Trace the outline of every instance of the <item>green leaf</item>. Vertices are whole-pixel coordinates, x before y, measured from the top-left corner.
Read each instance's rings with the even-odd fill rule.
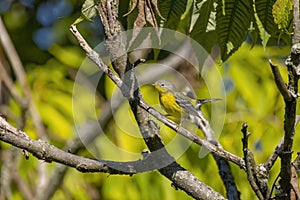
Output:
[[[289,16],[291,12],[293,4],[293,1],[289,0],[278,0],[274,3],[272,13],[274,17],[274,20],[280,30],[287,30],[289,25]]]
[[[83,21],[85,18],[81,16],[80,17],[76,19],[73,23],[73,25],[76,25]]]
[[[275,24],[274,19],[272,12],[272,9],[275,2],[275,0],[266,1],[264,0],[256,0],[255,3],[255,8],[256,12],[261,24],[266,31],[270,34],[274,35],[280,31],[277,29],[277,25]],[[260,26],[260,24],[257,25]]]
[[[134,23],[138,15],[138,9],[134,9],[130,14],[126,16],[127,18],[127,22],[126,26],[128,30],[133,29],[134,25]]]
[[[290,45],[291,41],[290,40],[290,33],[288,32],[292,32],[292,24],[291,22],[292,18],[292,14],[290,11],[289,13],[286,17],[285,21],[282,22],[286,24],[285,27],[280,30],[279,25],[275,24],[274,5],[276,8],[278,6],[282,8],[279,9],[284,9],[284,7],[281,7],[281,2],[277,2],[274,0],[268,1],[260,0],[256,0],[254,9],[255,11],[255,17],[256,25],[254,26],[258,26],[260,37],[265,48],[267,44],[270,45],[278,45],[278,44],[283,42],[286,44]],[[276,15],[280,16],[279,12]],[[275,5],[279,3],[280,3],[280,5]],[[276,11],[278,8],[275,9]],[[279,16],[278,19],[280,18]]]
[[[256,29],[258,29],[260,37],[260,38],[262,41],[263,48],[265,49],[269,40],[269,39],[271,36],[265,29],[263,25],[257,15],[258,14],[255,14],[256,22]]]
[[[183,32],[187,32],[189,30],[187,29],[184,30],[184,25],[187,25],[187,19],[190,23],[190,17],[189,13],[191,9],[187,6],[188,0],[184,0],[180,1],[176,0],[167,0],[163,1],[159,1],[158,4],[161,15],[167,20],[163,23],[163,28],[175,30]],[[167,41],[169,41],[169,38],[174,37],[174,34],[169,31],[163,30],[161,34],[162,41],[164,41],[164,38],[168,38]],[[165,54],[164,52],[160,52],[158,57],[161,58],[161,56]],[[185,14],[186,18],[184,20],[183,17]],[[189,23],[188,26],[189,28]]]
[[[216,26],[215,11],[215,5],[214,7],[215,1],[213,0],[207,0],[202,4],[200,9],[199,10],[200,15],[195,23],[191,32],[191,37],[199,43],[210,53],[211,49],[216,41],[216,34],[215,30]],[[197,11],[195,15],[198,13]]]
[[[187,34],[189,33],[191,25],[191,20],[193,12],[193,2],[192,0],[188,0],[185,13],[183,13],[182,17],[181,15],[181,19],[178,25],[177,31]]]
[[[123,16],[128,13],[129,10],[128,10],[130,6],[130,0],[121,0],[123,1],[119,1],[119,14],[120,18],[119,19],[125,29],[127,29],[127,16]]]
[[[249,1],[232,0],[228,0],[224,2],[226,4],[222,4],[222,0],[219,0],[217,7],[217,27],[218,43],[220,47],[221,53],[221,59],[224,61],[228,59],[230,55],[236,51],[241,45],[245,40],[248,32],[248,28],[250,27],[252,7],[250,5]]]
[[[163,1],[159,1],[159,9],[161,13],[162,16],[165,17],[166,20],[164,24],[164,28],[168,28],[174,30],[176,30],[181,19],[181,17],[185,12],[186,10],[187,0],[179,0],[181,1],[175,0],[167,0]]]
[[[51,46],[48,51],[51,54],[61,62],[70,67],[75,68],[79,68],[83,61],[85,57],[84,56],[80,50],[80,49],[72,47],[62,46],[55,44]]]
[[[92,18],[96,16],[97,14],[97,9],[95,8],[96,2],[93,0],[87,0],[83,3],[81,11],[82,12],[82,16],[85,20],[90,21],[92,21]]]

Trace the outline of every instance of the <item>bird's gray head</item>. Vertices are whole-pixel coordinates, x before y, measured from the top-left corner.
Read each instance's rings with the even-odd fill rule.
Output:
[[[162,92],[172,91],[175,91],[175,89],[174,85],[170,82],[166,80],[159,80],[157,81],[152,85],[159,91]]]

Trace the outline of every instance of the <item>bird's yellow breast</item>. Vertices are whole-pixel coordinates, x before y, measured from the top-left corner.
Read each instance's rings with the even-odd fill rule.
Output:
[[[160,94],[160,98],[159,99],[161,104],[166,112],[170,115],[174,117],[180,118],[181,117],[181,113],[182,111],[181,107],[177,104],[176,99],[172,93],[163,93],[165,94]]]

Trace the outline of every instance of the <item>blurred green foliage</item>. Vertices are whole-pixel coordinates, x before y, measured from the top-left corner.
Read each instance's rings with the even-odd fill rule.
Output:
[[[10,10],[2,14],[4,21],[17,50],[25,67],[28,82],[33,93],[33,97],[49,135],[50,143],[58,147],[63,148],[67,142],[71,141],[76,134],[74,125],[72,104],[73,86],[76,73],[85,57],[84,53],[69,32],[69,26],[80,14],[80,2],[71,1],[75,11],[70,16],[61,18],[52,26],[60,39],[55,42],[46,50],[40,50],[33,41],[33,34],[41,25],[35,20],[35,10],[23,6],[17,3],[13,4]],[[240,131],[242,122],[248,122],[251,134],[249,141],[250,148],[254,151],[257,162],[264,162],[273,151],[283,134],[283,101],[275,85],[268,62],[269,57],[281,66],[289,52],[289,48],[275,47],[268,47],[265,52],[262,46],[256,45],[251,49],[251,45],[245,43],[224,65],[219,67],[225,85],[226,97],[226,115],[224,127],[219,139],[225,149],[237,155],[242,156],[242,135]],[[70,168],[59,190],[54,194],[53,199],[132,199],[191,199],[183,192],[175,189],[171,186],[171,182],[157,172],[149,172],[135,175],[131,177],[127,176],[100,174],[83,174]],[[138,128],[126,101],[125,101],[114,114],[113,120],[109,124],[92,148],[97,150],[101,158],[116,160],[132,160],[141,158],[140,152],[146,148],[144,142],[139,134]],[[211,154],[199,160],[198,154],[200,147],[192,143],[178,160],[181,165],[192,172],[202,181],[224,195],[225,191],[221,180],[217,173],[218,169]],[[28,185],[34,187],[38,178],[37,160],[31,156],[29,160],[21,159],[18,169],[21,176]],[[231,164],[233,171],[242,199],[254,199],[255,197],[244,172],[236,166]],[[96,26],[100,27],[99,21],[95,20],[93,24],[82,22],[79,27],[88,41],[94,45],[101,41],[101,35],[97,34],[93,35]],[[104,97],[96,97],[97,113],[101,113],[104,99],[111,97],[116,90],[111,81],[106,78],[103,84],[99,86],[105,93]],[[157,95],[151,86],[147,85],[142,87],[142,92],[146,101],[153,105],[158,104]],[[17,123],[18,119],[22,114],[21,109],[13,99],[9,104],[11,115],[10,121]],[[86,95],[80,102],[82,113],[96,98],[86,90]],[[175,136],[174,132],[162,126],[162,138],[167,145]],[[31,138],[37,139],[37,136],[30,118],[29,118],[24,129]],[[207,97],[209,93],[206,88],[194,88],[198,97]],[[13,199],[23,199],[22,194],[16,188],[12,187]],[[270,174],[272,181],[277,175],[279,167],[277,162]],[[47,168],[49,177],[55,164],[49,164]],[[287,77],[286,71],[284,67],[280,67],[283,77]],[[296,135],[295,144],[299,143],[300,138]],[[8,145],[1,143],[1,147],[7,149]],[[86,155],[87,151],[81,151],[79,155]],[[209,107],[204,107],[205,112],[209,113]],[[122,151],[114,151],[117,145]],[[109,143],[103,139],[109,139]]]

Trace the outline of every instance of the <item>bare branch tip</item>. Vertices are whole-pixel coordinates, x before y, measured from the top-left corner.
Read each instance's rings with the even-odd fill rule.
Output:
[[[247,129],[248,127],[248,126],[247,122],[243,122],[242,127],[243,129]]]
[[[76,33],[77,31],[76,25],[74,24],[73,23],[70,27],[70,31],[73,33]]]
[[[247,122],[243,122],[241,131],[244,135],[244,136],[248,137],[250,135],[247,131],[248,126]]]
[[[285,82],[284,81],[279,70],[278,66],[273,63],[271,59],[269,59],[269,63],[274,77],[274,81],[275,81],[277,87],[284,99],[289,100],[293,99],[292,98],[292,94],[289,92]]]

